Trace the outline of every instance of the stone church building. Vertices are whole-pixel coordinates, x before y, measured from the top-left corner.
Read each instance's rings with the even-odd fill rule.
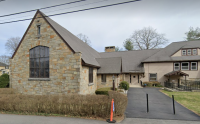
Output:
[[[105,47],[106,52],[100,53],[93,49],[74,35],[51,19],[40,11],[37,11],[35,15],[21,40],[15,52],[10,60],[10,87],[18,90],[18,92],[26,94],[68,94],[72,93],[87,94],[94,94],[96,89],[103,87],[111,87],[112,85],[113,75],[117,87],[120,82],[125,80],[132,86],[141,87],[141,81],[157,81],[162,83],[166,80],[168,80],[167,73],[172,73],[171,80],[179,81],[183,76],[173,72],[182,71],[183,74],[187,73],[189,79],[200,79],[199,73],[200,47],[200,41],[193,41],[193,43],[183,42],[174,42],[165,48],[152,50],[139,50],[115,52],[115,46]],[[189,48],[190,52],[186,53]]]

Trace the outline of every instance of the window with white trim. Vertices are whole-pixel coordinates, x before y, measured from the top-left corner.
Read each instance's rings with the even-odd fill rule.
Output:
[[[197,70],[197,62],[191,62],[191,70]]]
[[[182,50],[182,55],[186,55],[186,50]]]
[[[177,70],[175,71],[180,70],[180,63],[174,63],[174,70]]]
[[[182,62],[181,65],[181,70],[189,70],[189,62]]]
[[[157,73],[150,73],[149,76],[149,81],[157,81]]]
[[[193,55],[197,55],[197,49],[193,49]]]
[[[191,49],[188,49],[187,51],[187,55],[191,55]]]

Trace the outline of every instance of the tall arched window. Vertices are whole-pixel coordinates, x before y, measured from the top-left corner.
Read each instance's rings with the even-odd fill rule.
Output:
[[[49,48],[44,46],[39,46],[32,48],[30,51],[30,78],[49,78]]]

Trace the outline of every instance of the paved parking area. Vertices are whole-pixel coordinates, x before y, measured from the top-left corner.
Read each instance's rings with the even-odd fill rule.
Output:
[[[176,120],[200,121],[200,116],[197,115],[191,111],[182,106],[176,102],[175,103],[175,107],[176,113],[175,115],[173,114],[172,99],[164,94],[160,92],[158,88],[130,88],[128,92],[128,105],[125,113],[127,118],[140,118],[157,119]],[[149,113],[147,113],[147,109],[146,94],[147,92],[149,96]]]

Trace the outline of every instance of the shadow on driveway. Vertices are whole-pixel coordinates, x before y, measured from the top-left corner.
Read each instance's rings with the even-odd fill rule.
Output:
[[[197,115],[191,111],[180,105],[179,103],[175,102],[175,107],[176,113],[174,116],[173,112],[173,108],[172,99],[159,91],[159,88],[130,88],[128,92],[128,105],[125,114],[126,114],[126,118],[141,118],[158,119],[177,120],[189,120],[200,121],[200,116]],[[147,113],[147,108],[146,93],[148,93],[149,99],[149,113]]]

